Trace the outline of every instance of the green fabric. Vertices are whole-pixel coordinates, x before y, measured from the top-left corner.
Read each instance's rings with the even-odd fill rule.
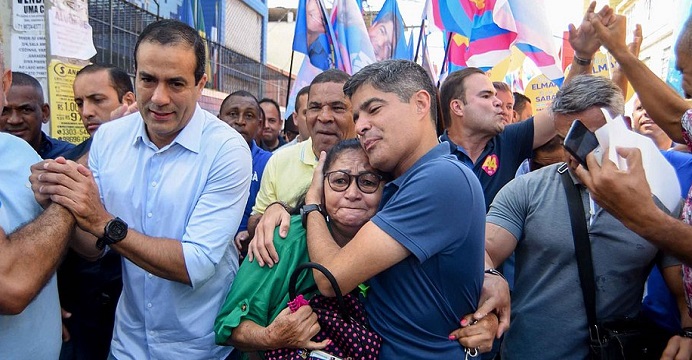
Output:
[[[309,262],[305,229],[302,226],[300,216],[292,216],[288,235],[285,239],[281,239],[278,234],[278,227],[274,234],[274,245],[279,256],[280,261],[271,268],[267,266],[260,267],[256,260],[252,262],[244,261],[240,267],[229,292],[217,316],[214,327],[216,343],[222,345],[230,338],[233,329],[237,327],[242,320],[249,320],[261,326],[265,327],[272,322],[287,305],[289,298],[288,288],[290,276],[298,265]],[[317,292],[311,271],[306,270],[301,273],[297,280],[297,293],[310,297]],[[308,294],[305,293],[310,287],[314,290]]]

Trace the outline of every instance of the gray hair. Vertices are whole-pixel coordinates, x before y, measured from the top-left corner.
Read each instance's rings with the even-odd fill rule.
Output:
[[[412,96],[417,92],[421,90],[427,91],[431,98],[430,109],[431,119],[435,125],[437,121],[437,115],[438,97],[437,90],[433,84],[429,76],[421,66],[411,61],[405,60],[385,60],[368,65],[352,76],[345,84],[343,89],[345,94],[350,98],[361,86],[370,85],[376,89],[388,93],[394,93],[403,102],[409,102]]]
[[[594,106],[606,108],[612,116],[616,116],[620,114],[624,114],[624,99],[620,88],[609,79],[602,77],[591,75],[578,75],[573,78],[560,89],[552,103],[552,109],[553,113],[564,114],[570,114],[584,111]]]

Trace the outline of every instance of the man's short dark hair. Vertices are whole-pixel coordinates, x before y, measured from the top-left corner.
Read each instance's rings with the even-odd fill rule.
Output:
[[[317,84],[326,83],[338,83],[342,84],[349,80],[350,76],[346,72],[336,69],[329,69],[324,71],[316,76],[311,82],[310,86]]]
[[[304,87],[300,89],[296,96],[294,108],[296,109],[300,107],[298,104],[300,103],[300,97],[304,95],[309,95],[310,86],[308,85],[309,86],[304,86]]]
[[[259,99],[259,104],[268,103],[272,104],[276,109],[278,114],[279,114],[279,119],[281,116],[281,112],[279,104],[274,100],[270,98],[264,98],[260,100]]]
[[[457,99],[461,100],[463,104],[467,103],[465,95],[465,90],[466,90],[464,82],[466,78],[474,74],[486,74],[481,69],[473,67],[469,67],[456,71],[449,74],[442,84],[440,91],[441,107],[445,128],[449,127],[451,124],[450,104],[452,100]]]
[[[251,93],[245,90],[239,90],[230,94],[223,100],[219,109],[220,112],[221,110],[231,97],[241,97],[250,98],[253,100],[258,111],[261,110],[257,98]]]
[[[11,86],[29,86],[35,89],[40,96],[43,101],[43,90],[41,85],[37,79],[32,76],[22,72],[18,72],[12,71],[12,82]]]
[[[430,78],[423,68],[419,65],[413,62],[406,60],[385,60],[368,65],[352,76],[344,85],[344,93],[350,97],[362,86],[369,85],[378,90],[387,93],[394,93],[403,102],[409,102],[414,94],[421,90],[427,91],[431,98],[430,109],[430,115],[434,124],[437,124],[437,110],[438,98],[437,91]]]
[[[194,73],[195,83],[197,84],[203,78],[206,58],[205,53],[204,41],[196,30],[184,23],[177,20],[163,19],[152,23],[145,28],[139,36],[136,43],[134,51],[135,68],[137,69],[137,52],[141,43],[145,41],[155,43],[162,45],[171,45],[184,44],[190,46],[194,51],[196,59],[196,67]]]
[[[94,64],[89,64],[77,72],[75,78],[79,77],[80,75],[96,73],[102,71],[106,71],[109,75],[111,85],[115,90],[118,96],[118,101],[122,103],[124,96],[129,92],[134,93],[133,85],[129,75],[122,69],[112,65]]]
[[[520,112],[524,111],[524,110],[528,104],[531,104],[531,100],[526,96],[525,95],[518,92],[514,92],[513,94],[514,98],[514,103],[513,110]]]
[[[609,79],[602,77],[591,75],[579,75],[564,84],[557,93],[551,105],[553,112],[559,114],[570,114],[585,111],[594,106],[602,107],[607,109],[612,117],[620,114],[624,114],[624,99],[620,88]]]

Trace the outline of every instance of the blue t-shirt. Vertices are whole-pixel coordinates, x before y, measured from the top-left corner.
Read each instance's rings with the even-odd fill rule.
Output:
[[[53,159],[59,156],[75,147],[75,145],[68,142],[52,138],[48,136],[44,133],[42,133],[41,143],[39,148],[38,153],[43,159]]]
[[[450,144],[443,142],[427,153],[402,175],[385,186],[379,212],[372,219],[373,223],[409,250],[412,255],[369,280],[371,289],[365,300],[371,327],[384,338],[380,359],[463,359],[463,349],[457,342],[448,340],[449,333],[458,328],[461,317],[476,310],[483,281],[485,213],[482,190],[475,176],[452,155]]]
[[[658,325],[672,333],[677,333],[681,326],[680,319],[680,315],[676,300],[668,288],[658,268],[654,267],[647,281],[646,294],[642,303],[642,312],[650,319]],[[663,155],[674,168],[681,188],[681,193],[682,199],[686,197],[692,183],[692,154],[671,150],[661,152]]]
[[[501,188],[514,178],[517,170],[523,161],[531,156],[534,137],[534,119],[532,118],[518,123],[507,125],[503,131],[494,137],[486,144],[485,148],[474,164],[471,160],[465,149],[453,142],[449,137],[447,131],[440,137],[440,141],[446,141],[452,144],[455,149],[453,153],[458,159],[472,169],[481,184],[485,199],[485,206],[486,212],[495,196]]]
[[[253,140],[251,145],[252,165],[252,175],[249,196],[237,233],[241,231],[247,230],[248,221],[255,203],[255,200],[260,188],[261,180],[264,169],[268,161],[272,154],[273,153],[262,149]]]

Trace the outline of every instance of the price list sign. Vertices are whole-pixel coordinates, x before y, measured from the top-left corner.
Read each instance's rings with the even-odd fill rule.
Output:
[[[55,138],[77,144],[87,139],[90,136],[84,127],[77,110],[77,104],[74,102],[73,85],[76,73],[82,68],[80,66],[64,63],[58,60],[51,60],[48,70],[48,84],[50,97],[49,101],[51,109],[51,135]]]

